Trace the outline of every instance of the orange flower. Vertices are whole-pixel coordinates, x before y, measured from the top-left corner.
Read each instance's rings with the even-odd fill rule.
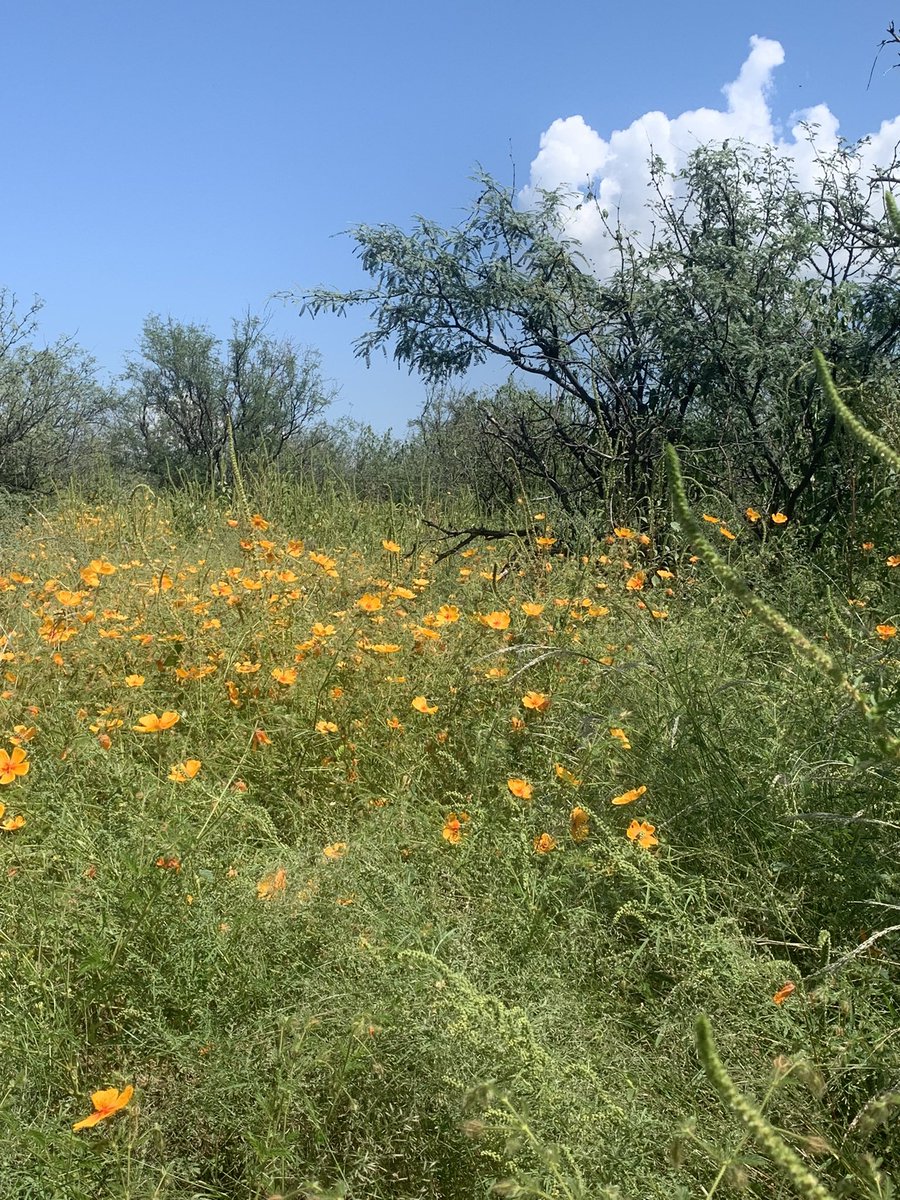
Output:
[[[720,526],[718,531],[720,534],[722,536],[728,540],[735,540],[736,535],[734,534],[724,526]]]
[[[616,538],[625,540],[629,540],[633,538],[634,534],[633,530],[628,527],[614,527],[613,531]]]
[[[511,719],[511,728],[513,732],[518,733],[522,732],[526,727],[525,722],[520,716],[513,716]]]
[[[9,832],[15,831],[23,827],[26,823],[26,819],[21,813],[13,817],[10,817],[0,821],[0,828]],[[0,803],[0,817],[2,817],[5,811],[5,807]]]
[[[533,602],[522,602],[521,607],[526,616],[531,618],[535,618],[541,615],[545,608],[544,604]]]
[[[556,544],[557,538],[544,536],[536,538],[536,545],[541,548],[544,549],[551,547]]]
[[[510,622],[510,614],[508,611],[496,610],[486,614],[478,615],[477,619],[485,627],[500,631],[508,629]]]
[[[889,556],[886,560],[886,565],[890,568],[895,568],[900,567],[900,554],[899,554]]]
[[[750,522],[757,522],[760,518],[760,513],[752,507],[748,507],[745,511],[745,515]]]
[[[626,831],[626,835],[630,840],[635,841],[644,849],[648,849],[658,844],[658,840],[655,836],[655,826],[645,822],[639,822],[633,819]]]
[[[348,843],[344,842],[336,842],[326,846],[322,850],[323,857],[329,860],[334,861],[341,859],[347,853],[348,847]]]
[[[257,884],[257,895],[260,900],[268,900],[274,897],[278,893],[283,893],[286,888],[286,873],[284,869],[279,867],[276,871],[260,880]]]
[[[397,543],[388,539],[383,539],[381,544],[383,549],[388,553],[397,554],[401,552],[401,546]]]
[[[589,835],[589,814],[584,808],[578,807],[574,807],[570,814],[570,833],[573,840],[577,843],[583,842]]]
[[[541,692],[529,691],[522,697],[522,704],[525,708],[542,713],[548,711],[551,701],[550,696]]]
[[[251,743],[254,748],[272,745],[272,740],[265,730],[259,728],[255,728],[253,734]]]
[[[432,715],[438,712],[438,706],[430,706],[424,695],[417,695],[411,702],[411,707],[417,711],[425,715]]]
[[[321,719],[315,723],[315,731],[324,734],[330,734],[339,732],[339,726],[334,722]]]
[[[886,641],[896,636],[897,632],[897,628],[891,624],[880,624],[876,626],[876,631],[881,639]]]
[[[522,778],[509,778],[507,781],[507,786],[511,794],[522,800],[531,800],[533,793],[533,789],[532,785]]]
[[[647,787],[643,785],[625,792],[612,798],[611,803],[614,805],[625,805],[631,803],[646,793]]]
[[[624,729],[617,727],[611,727],[609,731],[611,736],[615,739],[619,741],[623,750],[631,750],[631,744],[627,735]]]
[[[138,674],[129,674],[124,678],[125,685],[130,688],[137,688],[142,686],[145,681],[145,676]]]
[[[0,785],[9,785],[18,777],[26,775],[30,769],[30,763],[27,758],[27,751],[20,746],[16,746],[10,755],[5,749],[0,749]]]
[[[145,713],[144,716],[139,716],[137,725],[132,725],[132,730],[137,733],[160,733],[164,730],[169,730],[181,720],[180,715],[169,709],[157,716],[156,713]]]
[[[567,783],[574,788],[580,787],[582,782],[580,779],[576,778],[574,774],[564,766],[556,762],[554,769],[557,778]]]
[[[703,513],[701,518],[707,523],[719,525],[721,522],[719,518],[715,516]]]
[[[155,862],[155,866],[160,869],[168,870],[172,870],[177,873],[181,873],[181,861],[176,857],[170,857],[160,856]]]
[[[382,601],[380,597],[372,593],[365,593],[356,603],[356,607],[365,612],[376,612],[382,608]]]
[[[93,1126],[129,1105],[135,1090],[131,1084],[120,1090],[116,1088],[108,1088],[99,1090],[91,1094],[92,1107],[94,1111],[87,1117],[72,1126],[73,1132]]]
[[[786,523],[789,519],[787,515],[781,512],[777,512],[771,515],[771,520],[774,524],[779,525]]]
[[[642,590],[645,584],[646,578],[644,571],[637,571],[627,580],[625,586],[627,590],[634,591]]]
[[[195,778],[201,767],[201,760],[193,759],[189,759],[181,763],[174,764],[170,770],[168,777],[171,781],[182,783]]]
[[[458,813],[450,812],[445,819],[442,830],[442,834],[443,838],[452,844],[459,844],[461,841],[465,832],[464,826],[469,820],[469,815],[464,812]]]
[[[267,530],[269,526],[269,522],[258,513],[252,516],[249,523],[256,529],[263,531]]]
[[[541,854],[546,854],[552,852],[557,846],[556,840],[548,833],[544,832],[533,839],[533,847],[536,853]]]
[[[795,992],[796,986],[794,982],[789,981],[779,988],[773,996],[773,1002],[777,1005],[782,1005],[787,998]]]
[[[295,668],[273,668],[271,672],[272,677],[279,683],[285,686],[293,685],[297,681],[298,673]]]

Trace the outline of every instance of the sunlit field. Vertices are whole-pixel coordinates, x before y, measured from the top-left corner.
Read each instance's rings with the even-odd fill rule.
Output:
[[[252,494],[247,512],[189,490],[155,497],[145,488],[98,505],[75,495],[6,513],[0,533],[2,919],[0,923],[3,1083],[0,1195],[12,1198],[454,1197],[505,1196],[660,1198],[796,1195],[793,1184],[711,1087],[696,1050],[694,1020],[707,1013],[726,1070],[831,1195],[891,1196],[900,1060],[895,936],[871,937],[897,922],[897,777],[872,728],[831,682],[748,612],[673,533],[611,525],[605,534],[563,546],[550,512],[524,499],[515,518],[532,530],[527,541],[442,543],[411,509],[283,488]],[[769,512],[699,511],[715,547],[856,679],[897,692],[898,545],[859,544],[852,596],[794,556],[792,524]]]

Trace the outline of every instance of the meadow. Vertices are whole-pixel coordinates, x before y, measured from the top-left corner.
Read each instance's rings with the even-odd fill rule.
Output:
[[[102,501],[71,489],[48,501],[10,503],[0,525],[2,892],[0,930],[3,1077],[0,1194],[8,1198],[233,1200],[238,1197],[466,1198],[491,1195],[643,1199],[892,1195],[900,1066],[896,946],[898,773],[875,727],[822,672],[724,586],[678,529],[617,525],[571,542],[546,504],[521,496],[514,519],[532,532],[519,542],[475,540],[451,553],[410,505],[359,500],[339,487],[308,489],[272,475],[249,487],[248,508],[197,489],[110,491]],[[852,551],[853,591],[798,552],[796,523],[764,510],[731,511],[718,500],[696,514],[714,545],[762,596],[832,654],[855,685],[896,697],[899,546],[861,536]],[[722,1064],[776,1140],[767,1144],[720,1094],[698,1055],[695,1020],[707,1014]]]

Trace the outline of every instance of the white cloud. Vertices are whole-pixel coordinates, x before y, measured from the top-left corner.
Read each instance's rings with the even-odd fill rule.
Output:
[[[736,79],[722,88],[726,103],[723,109],[698,108],[670,118],[660,111],[649,112],[605,139],[579,115],[555,120],[541,136],[539,151],[531,165],[530,182],[520,193],[520,202],[526,206],[533,203],[538,190],[569,189],[573,192],[566,223],[567,232],[581,243],[583,250],[600,273],[608,263],[609,243],[597,205],[578,205],[579,195],[590,187],[603,208],[627,228],[644,234],[650,229],[646,206],[649,180],[648,159],[652,153],[660,156],[672,172],[682,168],[692,150],[701,144],[739,139],[758,146],[771,145],[792,158],[801,184],[811,184],[815,171],[816,153],[833,149],[838,143],[838,120],[824,102],[791,115],[792,129],[786,137],[774,117],[770,101],[776,68],[784,62],[785,54],[780,42],[754,35],[750,40],[750,51]],[[864,170],[892,160],[900,135],[900,116],[884,123],[859,153]],[[811,144],[806,125],[819,126]]]

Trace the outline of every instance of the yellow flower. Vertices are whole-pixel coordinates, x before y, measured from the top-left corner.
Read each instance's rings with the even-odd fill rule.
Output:
[[[376,612],[382,608],[382,601],[380,597],[371,593],[365,593],[356,603],[356,607],[365,612]]]
[[[553,537],[544,536],[536,538],[536,545],[541,548],[544,549],[548,548],[556,544],[557,539]]]
[[[578,807],[574,807],[570,814],[570,834],[573,840],[577,843],[583,842],[589,835],[589,814],[584,808]]]
[[[201,767],[201,760],[193,759],[189,759],[181,763],[174,764],[170,770],[168,777],[171,781],[181,783],[193,779],[198,773]]]
[[[279,867],[276,871],[260,880],[257,884],[257,897],[262,900],[270,900],[277,894],[286,891],[286,873],[284,869]]]
[[[556,840],[548,833],[544,832],[533,839],[533,847],[536,853],[541,854],[546,854],[552,852],[557,846]]]
[[[633,538],[634,534],[633,530],[628,527],[614,527],[613,531],[616,538],[625,540],[629,540]]]
[[[18,777],[26,775],[30,769],[30,763],[27,758],[27,751],[20,746],[16,746],[10,755],[5,749],[0,749],[0,785],[9,785]]]
[[[469,815],[464,812],[456,813],[451,811],[445,819],[442,830],[442,834],[443,838],[452,844],[459,844],[467,830],[463,827],[469,820]]]
[[[557,778],[567,783],[573,788],[577,788],[581,786],[582,781],[575,776],[571,771],[561,764],[555,763],[554,770]]]
[[[322,734],[338,733],[339,729],[338,725],[331,721],[320,719],[315,723],[315,730]]]
[[[724,526],[720,526],[718,531],[720,534],[722,536],[728,540],[735,540],[736,535],[734,534]]]
[[[168,710],[157,716],[155,713],[148,713],[138,719],[138,724],[132,727],[133,731],[142,733],[159,732],[170,729],[181,720],[180,716],[176,711]]]
[[[336,627],[332,624],[325,624],[317,621],[312,627],[311,633],[316,637],[325,638],[333,636],[336,632]]]
[[[542,692],[528,691],[522,698],[522,705],[527,709],[543,713],[549,709],[551,701],[550,696]]]
[[[522,778],[509,778],[507,781],[507,787],[511,794],[522,800],[531,800],[533,793],[533,789],[532,785]]]
[[[634,573],[627,581],[625,585],[626,589],[632,591],[642,590],[646,581],[646,577],[644,572],[639,570]]]
[[[253,662],[249,660],[245,660],[235,665],[235,672],[243,674],[252,674],[259,671],[261,664],[258,662]]]
[[[748,507],[745,511],[745,515],[750,522],[757,522],[760,518],[760,513],[752,507]]]
[[[897,628],[891,624],[880,624],[876,626],[876,631],[881,639],[886,641],[896,636],[897,632]],[[0,782],[5,782],[1,778]]]
[[[486,614],[478,615],[477,619],[485,627],[500,631],[508,629],[510,622],[510,612],[500,610],[496,610]]]
[[[295,668],[273,668],[271,672],[273,678],[279,683],[285,686],[289,686],[295,684],[299,675]]]
[[[889,556],[886,560],[886,565],[890,568],[895,568],[900,567],[900,554],[899,554]]]
[[[381,543],[383,548],[387,553],[397,554],[401,552],[401,548],[399,544],[391,540],[385,539]]]
[[[425,715],[433,715],[438,711],[438,707],[429,705],[425,695],[417,695],[411,702],[411,707],[417,711]]]
[[[335,842],[335,843],[325,846],[322,851],[323,856],[328,860],[335,861],[345,856],[348,849],[348,843],[344,842]]]
[[[526,616],[532,618],[538,617],[544,612],[545,605],[537,602],[522,602],[521,607]]]
[[[611,803],[614,805],[625,805],[633,802],[646,793],[647,787],[643,785],[625,792],[612,798]]]
[[[269,522],[258,513],[251,516],[250,523],[256,530],[265,531],[269,526]]]
[[[142,686],[145,681],[145,676],[138,674],[130,674],[125,677],[124,681],[127,687],[132,688],[137,688]]]
[[[776,512],[771,517],[772,522],[777,525],[782,525],[788,521],[788,517],[784,513]]]
[[[659,844],[658,840],[655,836],[655,826],[645,822],[639,822],[633,819],[626,831],[626,836],[633,841],[637,841],[638,845],[645,849],[648,849]]]
[[[122,1090],[115,1088],[101,1089],[91,1094],[92,1107],[94,1111],[87,1117],[72,1126],[73,1132],[93,1126],[130,1104],[134,1091],[133,1085],[128,1085]]]
[[[617,727],[612,727],[609,731],[611,736],[620,742],[623,750],[631,750],[631,744],[627,735],[624,729]]]

